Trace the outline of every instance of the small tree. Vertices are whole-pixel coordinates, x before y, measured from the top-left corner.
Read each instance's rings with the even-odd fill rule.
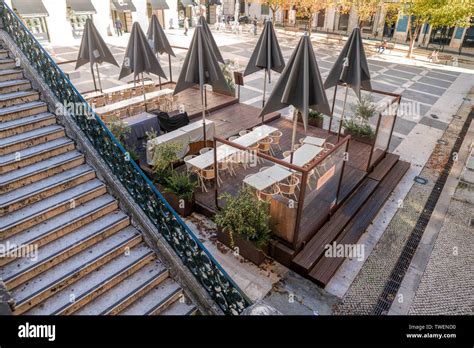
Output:
[[[378,8],[382,5],[383,1],[381,0],[354,0],[354,2],[353,3],[357,11],[358,19],[358,24],[360,28],[362,24],[365,21],[369,21],[373,16],[376,12]]]
[[[276,12],[281,9],[285,9],[289,7],[291,2],[290,0],[259,0],[259,4],[267,5],[272,12],[272,22],[273,26],[275,24],[275,20]]]
[[[445,26],[449,27],[454,26],[466,27],[470,25],[469,22],[470,17],[474,15],[474,8],[471,0],[402,0],[401,7],[401,14],[411,17],[410,26],[408,32],[410,42],[407,57],[411,58],[416,39],[424,23],[428,23],[435,28]]]
[[[321,11],[323,11],[335,5],[333,0],[296,0],[295,3],[297,15],[302,18],[306,21],[306,29],[311,36],[311,27],[314,17]]]

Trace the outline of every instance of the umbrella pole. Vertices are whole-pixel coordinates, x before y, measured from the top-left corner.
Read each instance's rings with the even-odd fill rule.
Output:
[[[161,78],[159,75],[159,85],[160,91],[162,89],[162,85]]]
[[[103,91],[102,88],[101,82],[100,75],[98,67],[98,65],[96,62],[96,69],[98,78],[99,86],[101,92]]]
[[[147,103],[145,91],[144,78],[144,77],[142,72],[142,89],[145,105],[145,110],[146,108],[146,101]]]
[[[290,161],[291,165],[293,163],[293,159],[294,147],[296,140],[296,132],[298,116],[298,109],[295,108],[293,115],[293,124],[292,137],[291,154]]]
[[[91,66],[91,71],[93,79],[94,86],[94,90],[97,91],[97,87],[95,77],[93,66],[92,64]]]
[[[348,90],[347,84],[345,84],[345,94],[342,111],[341,116],[341,118],[338,132],[338,136],[337,141],[339,142],[341,132],[342,128],[343,121],[344,119],[344,115],[346,103],[347,98]]]
[[[264,79],[263,94],[262,105],[262,109],[265,105],[266,91],[266,81],[267,75],[267,71],[265,68]]]
[[[204,99],[204,92],[203,90],[205,86],[202,86],[201,93],[202,112],[203,130],[204,141],[205,147],[207,146],[206,131],[206,116],[205,111],[206,109]]]
[[[334,112],[336,97],[337,93],[337,89],[338,85],[336,84],[335,88],[334,93],[332,104],[331,114],[329,126],[328,132],[330,133],[331,131],[332,124]]]
[[[172,77],[172,71],[171,60],[171,56],[172,55],[168,54],[169,58],[169,62],[170,78],[170,82],[173,82]]]

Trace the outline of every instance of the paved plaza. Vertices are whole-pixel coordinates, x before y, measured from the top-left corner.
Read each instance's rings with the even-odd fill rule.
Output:
[[[402,101],[392,139],[390,150],[412,164],[410,169],[360,241],[367,244],[365,259],[361,261],[347,259],[325,289],[317,295],[314,303],[290,310],[283,299],[288,289],[295,288],[295,296],[301,300],[306,297],[311,287],[286,269],[273,265],[270,270],[263,271],[254,266],[242,268],[241,261],[230,254],[215,256],[243,290],[251,294],[252,300],[266,300],[279,309],[296,314],[330,314],[335,306],[336,312],[342,314],[352,313],[369,314],[390,271],[425,201],[426,195],[431,191],[437,172],[423,170],[438,142],[442,138],[462,104],[471,103],[466,97],[473,85],[473,70],[468,67],[434,64],[421,57],[409,60],[404,57],[405,53],[396,51],[379,54],[370,48],[366,51],[374,89],[402,94]],[[258,37],[249,34],[237,35],[214,32],[214,36],[225,59],[233,60],[243,71],[251,55]],[[93,90],[91,75],[86,66],[74,72],[74,62],[68,62],[76,59],[79,42],[65,47],[47,47],[58,62],[65,62],[60,65],[68,74],[80,92]],[[324,35],[314,34],[312,39],[319,67],[324,81],[343,45],[327,39]],[[240,96],[241,102],[261,108],[263,89],[263,71],[246,77]],[[173,80],[177,80],[192,34],[192,30],[186,38],[181,31],[167,31],[170,42],[174,47],[177,58],[172,58]],[[119,68],[109,65],[100,67],[103,88],[113,87],[127,82],[118,80]],[[283,56],[288,60],[300,36],[278,31],[278,37]],[[127,33],[123,38],[112,37],[106,38],[117,61],[121,65],[128,37]],[[338,92],[335,108],[336,117],[341,113],[344,95],[341,87]],[[421,174],[429,180],[429,184],[422,187],[414,186],[414,177]],[[346,114],[351,115],[355,94],[350,90]],[[210,250],[216,255],[219,249],[205,236],[201,236]],[[268,96],[278,78],[278,74],[272,71],[272,83],[266,87]],[[415,299],[412,313],[421,313],[417,306],[423,293]],[[161,56],[164,72],[169,73],[167,56]],[[373,94],[374,101],[380,104],[389,98]],[[399,201],[404,201],[406,209],[399,209]],[[329,89],[327,95],[332,100],[333,90]],[[336,307],[337,297],[342,303]],[[427,287],[422,283],[421,291]]]

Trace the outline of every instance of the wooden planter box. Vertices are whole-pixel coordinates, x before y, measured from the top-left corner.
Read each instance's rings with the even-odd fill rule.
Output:
[[[181,200],[178,196],[171,192],[166,192],[163,186],[159,183],[155,183],[155,187],[160,191],[166,200],[177,213],[182,217],[186,217],[192,214],[195,210],[195,203],[194,194],[192,200],[184,200],[182,208],[181,205]]]
[[[374,138],[362,137],[351,132],[345,129],[343,129],[343,135],[351,135],[351,139],[356,140],[356,141],[370,145],[373,145],[375,140],[375,136]]]
[[[256,247],[253,243],[242,237],[237,234],[233,234],[234,243],[234,247],[239,247],[239,254],[246,259],[252,262],[258,266],[262,264],[265,260],[266,256],[268,253],[268,244],[261,250]],[[221,230],[221,228],[218,228],[217,233],[217,239],[222,243],[231,248],[231,240],[228,233]]]
[[[308,125],[320,128],[323,128],[324,119],[318,118],[312,118],[308,117]],[[298,123],[303,123],[301,116],[298,116]]]

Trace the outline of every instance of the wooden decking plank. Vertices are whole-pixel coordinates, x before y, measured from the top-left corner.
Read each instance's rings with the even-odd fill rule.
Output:
[[[388,198],[393,190],[398,184],[408,169],[411,164],[399,161],[386,176],[377,188],[373,195],[369,198],[359,211],[338,237],[335,242],[338,244],[353,244],[357,242],[380,210],[385,202]],[[329,281],[343,262],[345,258],[328,258],[323,256],[317,263],[309,273],[309,277],[320,285],[325,286]]]
[[[384,158],[368,176],[370,178],[375,180],[380,181],[382,180],[397,162],[399,159],[399,155],[388,153]]]
[[[377,181],[366,178],[351,196],[337,211],[334,215],[311,239],[306,245],[304,249],[292,260],[292,269],[303,274],[307,273],[316,263],[323,254],[326,246],[336,239],[339,234],[368,198],[374,191],[378,183]]]

